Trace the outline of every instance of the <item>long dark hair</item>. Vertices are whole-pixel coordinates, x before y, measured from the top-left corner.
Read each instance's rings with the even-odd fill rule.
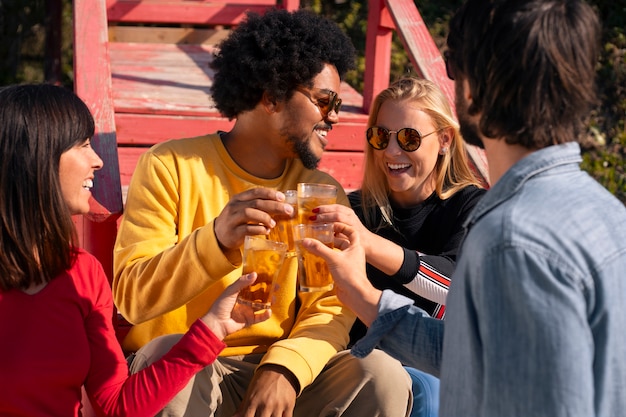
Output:
[[[76,256],[77,238],[71,215],[62,195],[59,178],[59,165],[61,154],[94,135],[94,120],[87,106],[72,92],[61,87],[43,84],[33,85],[17,85],[0,88],[0,290],[23,288],[47,282],[71,266]]]

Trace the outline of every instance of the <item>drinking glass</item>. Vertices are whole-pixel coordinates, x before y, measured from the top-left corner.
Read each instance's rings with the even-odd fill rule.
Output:
[[[286,198],[285,203],[290,204],[294,209],[291,216],[285,215],[276,215],[272,218],[276,221],[276,224],[270,231],[267,239],[280,242],[287,244],[287,250],[290,254],[295,252],[295,246],[293,236],[293,227],[297,222],[297,194],[296,190],[288,190],[284,192]]]
[[[334,248],[334,232],[332,223],[311,223],[307,224],[299,224],[294,227],[294,238],[296,246],[296,251],[298,259],[298,277],[300,290],[304,292],[322,291],[326,291],[333,288],[333,281],[327,265],[323,258],[313,254],[302,247],[302,240],[305,238],[313,238],[319,240],[330,248]]]
[[[270,308],[273,289],[275,279],[282,266],[288,246],[284,243],[269,240],[264,237],[256,236],[246,236],[244,241],[243,258],[243,269],[242,274],[247,274],[253,272],[257,272],[257,279],[253,284],[241,290],[237,300],[240,303],[249,305],[258,310]]]
[[[303,183],[298,183],[297,188],[298,224],[303,224],[310,223],[309,219],[313,214],[312,210],[320,205],[335,204],[337,197],[337,187],[333,185],[329,184]]]

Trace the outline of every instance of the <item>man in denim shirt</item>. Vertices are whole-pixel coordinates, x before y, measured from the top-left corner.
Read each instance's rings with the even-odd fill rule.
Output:
[[[501,1],[470,0],[452,19],[448,45],[448,73],[455,81],[457,111],[464,139],[485,149],[492,186],[466,221],[467,232],[448,297],[445,324],[413,306],[412,301],[389,291],[381,292],[368,285],[358,233],[345,224],[336,223],[337,245],[343,252],[334,252],[311,240],[305,244],[328,260],[341,298],[369,327],[367,335],[352,348],[353,355],[366,356],[376,345],[405,363],[441,376],[441,416],[547,416],[614,416],[626,414],[626,208],[579,168],[580,150],[577,140],[585,134],[584,123],[595,100],[594,79],[600,28],[597,16],[583,0]]]

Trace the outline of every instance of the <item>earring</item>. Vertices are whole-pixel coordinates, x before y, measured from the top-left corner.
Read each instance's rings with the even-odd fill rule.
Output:
[[[448,147],[444,147],[440,149],[439,153],[440,155],[444,155],[446,154],[448,149],[446,148]]]

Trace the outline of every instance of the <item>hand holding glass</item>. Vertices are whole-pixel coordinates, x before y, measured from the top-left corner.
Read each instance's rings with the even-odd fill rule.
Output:
[[[327,265],[323,258],[313,254],[302,247],[302,240],[306,238],[313,238],[319,240],[330,248],[334,248],[334,232],[332,223],[313,223],[311,224],[299,224],[294,227],[294,237],[298,259],[298,275],[300,291],[304,292],[323,291],[327,291],[333,289],[333,280]]]
[[[254,283],[240,291],[237,301],[240,303],[252,306],[253,308],[261,310],[270,308],[271,304],[271,298],[275,279],[282,266],[285,257],[287,246],[285,243],[268,240],[264,237],[250,236],[246,236],[244,241],[243,260],[243,270],[242,274],[247,274],[253,272],[257,272],[257,278]]]
[[[335,204],[337,197],[337,187],[333,185],[329,184],[299,183],[297,187],[298,220],[300,224],[310,223],[309,217],[314,216],[313,209],[321,205]]]
[[[288,252],[295,252],[295,246],[293,236],[293,227],[297,222],[297,194],[296,190],[289,190],[284,191],[286,204],[290,204],[294,210],[291,216],[286,215],[277,215],[272,217],[276,221],[276,225],[270,230],[268,237],[269,240],[286,243],[288,247]]]

